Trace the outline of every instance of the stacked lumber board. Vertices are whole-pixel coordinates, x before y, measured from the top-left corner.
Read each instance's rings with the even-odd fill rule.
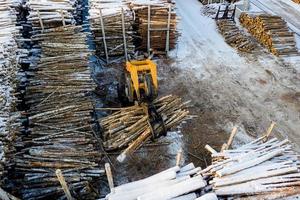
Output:
[[[17,95],[18,79],[19,63],[19,59],[23,56],[16,41],[21,37],[19,32],[21,27],[16,26],[16,13],[12,7],[13,5],[11,1],[5,0],[0,0],[0,74],[0,187],[6,186],[8,178],[8,173],[10,173],[13,167],[15,150],[14,145],[15,140],[21,130],[20,112],[18,112],[16,107],[18,102]]]
[[[127,154],[135,150],[140,147],[143,143],[147,141],[151,138],[155,138],[160,136],[166,133],[166,131],[177,125],[187,118],[189,111],[187,110],[187,106],[188,102],[182,102],[181,98],[174,96],[170,95],[154,100],[153,104],[158,113],[162,118],[163,123],[152,123],[149,115],[148,106],[143,106],[137,105],[130,107],[121,108],[117,111],[110,115],[99,120],[100,125],[102,130],[103,141],[104,141],[103,145],[106,150],[114,150],[126,148],[118,158],[121,163],[125,159]]]
[[[105,199],[110,200],[163,200],[167,199],[178,200],[218,200],[217,196],[213,193],[208,191],[207,186],[207,182],[202,176],[197,174],[201,171],[201,167],[196,167],[191,163],[182,167],[176,166],[163,171],[146,178],[136,181],[128,183],[111,188],[111,193],[107,195]]]
[[[270,52],[277,56],[284,55],[299,55],[296,45],[295,39],[293,33],[289,31],[287,24],[280,16],[277,16],[265,14],[252,14],[242,13],[240,17],[240,21],[243,26],[248,29],[249,32],[262,44],[269,49]]]
[[[218,20],[217,23],[220,33],[222,34],[225,39],[226,43],[242,52],[251,52],[257,47],[256,45],[250,37],[245,35],[236,25],[233,21],[224,19],[225,20]]]
[[[31,40],[38,41],[41,48],[41,54],[37,65],[31,65],[27,74],[29,78],[29,82],[26,88],[25,102],[29,108],[25,113],[28,117],[29,131],[15,144],[19,150],[16,156],[16,176],[21,178],[15,182],[21,187],[17,188],[21,194],[22,199],[56,199],[64,197],[64,191],[56,177],[55,170],[60,168],[72,194],[84,199],[95,199],[95,194],[89,185],[102,176],[103,172],[98,165],[102,157],[97,148],[97,141],[93,135],[91,114],[93,107],[90,97],[92,92],[95,88],[95,84],[92,80],[88,64],[91,53],[86,43],[86,33],[82,32],[82,26],[66,25],[65,27],[61,27],[44,30],[41,34],[34,35]]]
[[[299,183],[300,179],[299,166],[299,155],[293,151],[291,143],[287,140],[278,141],[278,139],[274,138],[267,140],[266,135],[235,149],[226,149],[220,152],[216,152],[212,154],[213,164],[200,172],[204,176],[211,176],[214,178],[209,182],[213,185],[213,190],[220,198],[259,199],[279,199],[294,195],[299,195],[300,188]]]
[[[52,28],[64,25],[72,24],[76,23],[75,22],[73,15],[73,13],[77,10],[73,7],[77,6],[75,4],[76,1],[68,0],[57,1],[55,0],[42,0],[44,1],[36,0],[29,0],[26,2],[27,8],[28,6],[30,10],[28,18],[28,21],[30,21],[34,30],[38,30]]]
[[[176,45],[179,34],[176,29],[177,23],[177,18],[176,13],[173,6],[170,3],[168,7],[164,4],[159,5],[159,4],[148,6],[144,4],[133,4],[131,7],[135,14],[135,26],[137,30],[137,33],[140,39],[136,41],[136,49],[144,51],[148,49],[148,31],[150,27],[150,47],[153,51],[158,52],[162,52],[166,51],[166,41],[169,40],[169,49],[174,49]],[[150,21],[148,20],[149,10],[150,6]],[[169,39],[167,33],[169,29]]]
[[[126,5],[121,2],[117,1],[117,2],[91,0],[89,3],[89,20],[94,41],[96,46],[96,55],[102,57],[106,57],[124,56],[126,53],[130,55],[134,53],[135,48],[133,42],[134,33],[132,25],[133,19],[133,15]]]

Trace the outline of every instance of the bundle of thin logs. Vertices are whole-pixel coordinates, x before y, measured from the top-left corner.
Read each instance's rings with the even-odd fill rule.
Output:
[[[20,31],[21,27],[16,26],[16,12],[14,11],[12,2],[7,0],[0,0],[0,76],[0,150],[0,195],[1,199],[9,199],[9,195],[1,189],[2,186],[5,190],[9,182],[8,174],[9,174],[13,171],[15,149],[14,144],[17,136],[18,136],[22,126],[20,120],[20,112],[18,112],[16,107],[18,102],[17,94],[19,63],[19,59],[24,56],[18,46],[16,41],[21,38]]]
[[[169,30],[169,49],[174,49],[176,45],[178,36],[179,34],[176,29],[177,23],[177,18],[176,13],[173,6],[169,5],[170,6],[154,5],[148,6],[139,4],[135,4],[131,6],[135,14],[136,19],[135,22],[135,26],[137,30],[137,33],[140,38],[136,41],[136,45],[138,50],[147,50],[148,46],[148,30],[150,26],[150,48],[157,52],[157,53],[162,52],[166,50],[167,41],[168,37],[167,38],[167,33]],[[150,9],[150,17],[149,14],[149,7]],[[150,21],[147,19],[150,18]]]
[[[103,57],[105,57],[107,52],[108,57],[120,56],[124,56],[127,50],[127,54],[134,54],[134,49],[133,38],[135,34],[132,27],[133,17],[132,13],[126,6],[116,5],[112,2],[104,2],[92,0],[93,1],[89,1],[89,13],[90,15],[89,20],[91,25],[91,29],[96,46],[96,55]],[[111,6],[116,6],[113,11]]]
[[[209,182],[213,187],[213,191],[221,198],[246,199],[279,199],[300,194],[300,188],[299,184],[300,180],[299,165],[299,155],[292,148],[292,144],[286,139],[280,142],[277,138],[268,139],[274,124],[272,124],[265,135],[251,142],[234,149],[223,148],[220,153],[212,149],[212,165],[208,167],[200,172],[203,176],[213,179]]]
[[[225,39],[226,43],[242,52],[252,52],[256,47],[255,43],[253,41],[250,37],[245,35],[236,25],[233,21],[224,19],[222,20],[218,20],[217,23],[220,33],[222,34]]]
[[[177,165],[158,173],[146,178],[114,187],[111,187],[111,193],[106,196],[106,200],[163,200],[167,199],[178,200],[216,200],[218,199],[215,193],[211,192],[211,189],[206,180],[202,176],[198,174],[202,169],[199,167],[195,167],[193,163],[191,163],[184,166]],[[106,170],[108,180],[112,179],[112,175],[108,172],[111,170]],[[110,169],[107,166],[106,164],[106,169]]]
[[[29,14],[28,19],[31,23],[33,28],[33,30],[40,30],[57,27],[63,25],[74,24],[75,22],[73,15],[75,11],[74,5],[75,7],[74,1],[70,0],[59,1],[53,0],[47,0],[43,1],[37,0],[29,0],[26,4],[30,11]]]
[[[65,198],[63,186],[56,177],[55,170],[60,169],[70,190],[70,194],[84,199],[95,199],[95,193],[91,184],[97,179],[102,176],[103,170],[100,169],[99,162],[102,157],[97,148],[97,141],[94,136],[91,126],[91,114],[93,107],[90,97],[91,93],[95,88],[95,84],[90,76],[90,71],[88,65],[88,60],[91,53],[86,44],[86,33],[82,32],[82,27],[78,26],[68,25],[68,26],[45,30],[40,34],[36,35],[31,39],[39,41],[41,48],[41,57],[36,67],[32,65],[29,70],[28,74],[30,81],[26,89],[26,102],[29,109],[26,114],[29,116],[29,128],[30,132],[17,142],[16,146],[20,149],[16,156],[16,176],[21,178],[15,181],[19,184],[19,190],[23,199],[56,199]]]
[[[265,14],[254,15],[245,13],[242,13],[240,17],[240,21],[243,26],[248,29],[248,30],[254,37],[258,39],[259,42],[269,49],[270,52],[277,56],[282,55],[299,55],[296,45],[295,39],[293,33],[289,31],[287,24],[280,16],[269,15]]]
[[[182,102],[181,98],[174,96],[170,95],[155,100],[153,104],[156,109],[158,113],[162,118],[163,123],[152,123],[151,118],[148,113],[148,107],[144,106],[136,105],[131,107],[121,108],[116,112],[110,115],[99,120],[100,125],[102,129],[102,133],[104,142],[103,147],[104,145],[105,150],[114,150],[126,148],[118,158],[121,163],[125,159],[127,154],[132,152],[138,148],[144,143],[150,139],[154,137],[160,136],[166,131],[177,125],[187,118],[189,111],[187,110],[188,102]]]

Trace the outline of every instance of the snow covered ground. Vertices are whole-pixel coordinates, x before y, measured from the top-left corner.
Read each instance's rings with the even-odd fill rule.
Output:
[[[160,69],[161,83],[161,87],[164,92],[169,92],[176,93],[183,96],[187,99],[191,99],[195,106],[193,112],[199,116],[195,122],[187,125],[184,134],[191,134],[194,140],[196,134],[200,144],[210,143],[217,148],[223,142],[217,141],[223,139],[217,134],[209,134],[222,130],[228,134],[235,123],[241,127],[239,135],[240,142],[250,139],[245,133],[245,131],[252,136],[256,136],[262,134],[267,128],[271,121],[276,121],[278,125],[275,131],[278,136],[287,137],[296,143],[299,151],[300,143],[300,139],[298,131],[300,128],[300,118],[299,114],[300,110],[300,76],[295,65],[284,63],[281,59],[277,58],[261,48],[252,55],[241,55],[235,50],[226,44],[222,36],[218,32],[214,20],[202,15],[200,11],[202,5],[196,0],[177,0],[176,2],[179,14],[181,18],[179,26],[182,35],[181,35],[177,49],[172,52],[173,63],[167,63]]]

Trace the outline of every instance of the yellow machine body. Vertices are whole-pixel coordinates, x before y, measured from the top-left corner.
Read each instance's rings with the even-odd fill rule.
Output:
[[[158,88],[157,71],[157,67],[155,63],[149,59],[145,59],[147,60],[137,61],[139,60],[130,61],[126,62],[126,71],[129,73],[131,81],[131,89],[132,93],[134,91],[136,95],[137,100],[140,101],[141,99],[141,91],[144,91],[144,93],[153,95],[157,95]],[[146,80],[146,75],[149,79],[149,76],[151,76],[151,84],[154,84],[152,85],[146,85],[150,83],[144,80]],[[155,91],[149,91],[149,88],[151,88]]]

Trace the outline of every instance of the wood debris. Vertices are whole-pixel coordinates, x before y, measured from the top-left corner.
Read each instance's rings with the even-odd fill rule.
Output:
[[[206,191],[207,187],[207,182],[202,176],[197,174],[201,171],[201,167],[195,167],[193,163],[188,164],[182,167],[177,166],[170,168],[146,178],[114,187],[111,192],[111,193],[106,196],[106,200],[163,200],[168,199],[181,200],[185,199],[192,200],[217,200],[218,198],[214,193]]]
[[[225,39],[226,43],[242,52],[252,52],[257,46],[254,42],[250,37],[245,35],[236,25],[233,21],[224,19],[225,20],[219,20],[217,21],[217,25],[221,34],[222,34]]]
[[[88,60],[91,53],[86,43],[86,33],[82,32],[81,26],[67,25],[68,26],[44,30],[43,33],[33,36],[32,40],[38,41],[41,48],[41,55],[36,66],[32,64],[27,73],[29,77],[29,83],[26,89],[25,101],[29,109],[25,112],[28,117],[29,129],[29,133],[23,136],[21,140],[16,143],[16,147],[20,149],[16,157],[16,172],[17,176],[21,177],[20,182],[16,181],[21,186],[20,191],[23,199],[59,198],[64,196],[64,191],[56,177],[55,170],[60,169],[69,187],[72,194],[84,198],[96,198],[90,184],[103,175],[103,171],[99,166],[99,161],[103,158],[97,147],[97,141],[93,135],[91,114],[93,107],[90,97],[91,93],[95,88],[95,84],[92,79],[88,65]]]
[[[151,138],[155,138],[159,136],[164,132],[177,125],[187,118],[189,112],[187,109],[187,103],[182,102],[181,98],[174,96],[170,95],[158,99],[153,102],[155,108],[160,116],[162,116],[163,124],[161,123],[155,124],[153,125],[149,116],[147,107],[138,105],[130,107],[122,108],[110,115],[99,120],[100,126],[101,126],[104,143],[103,145],[106,150],[113,150],[126,148],[123,152],[117,159],[122,162],[125,158],[127,154],[137,149],[145,142]]]
[[[265,14],[259,14],[255,15],[246,13],[242,13],[240,17],[240,21],[243,26],[248,29],[251,34],[272,53],[277,56],[284,55],[299,55],[296,45],[295,39],[293,33],[289,31],[287,24],[280,16],[277,16]]]

